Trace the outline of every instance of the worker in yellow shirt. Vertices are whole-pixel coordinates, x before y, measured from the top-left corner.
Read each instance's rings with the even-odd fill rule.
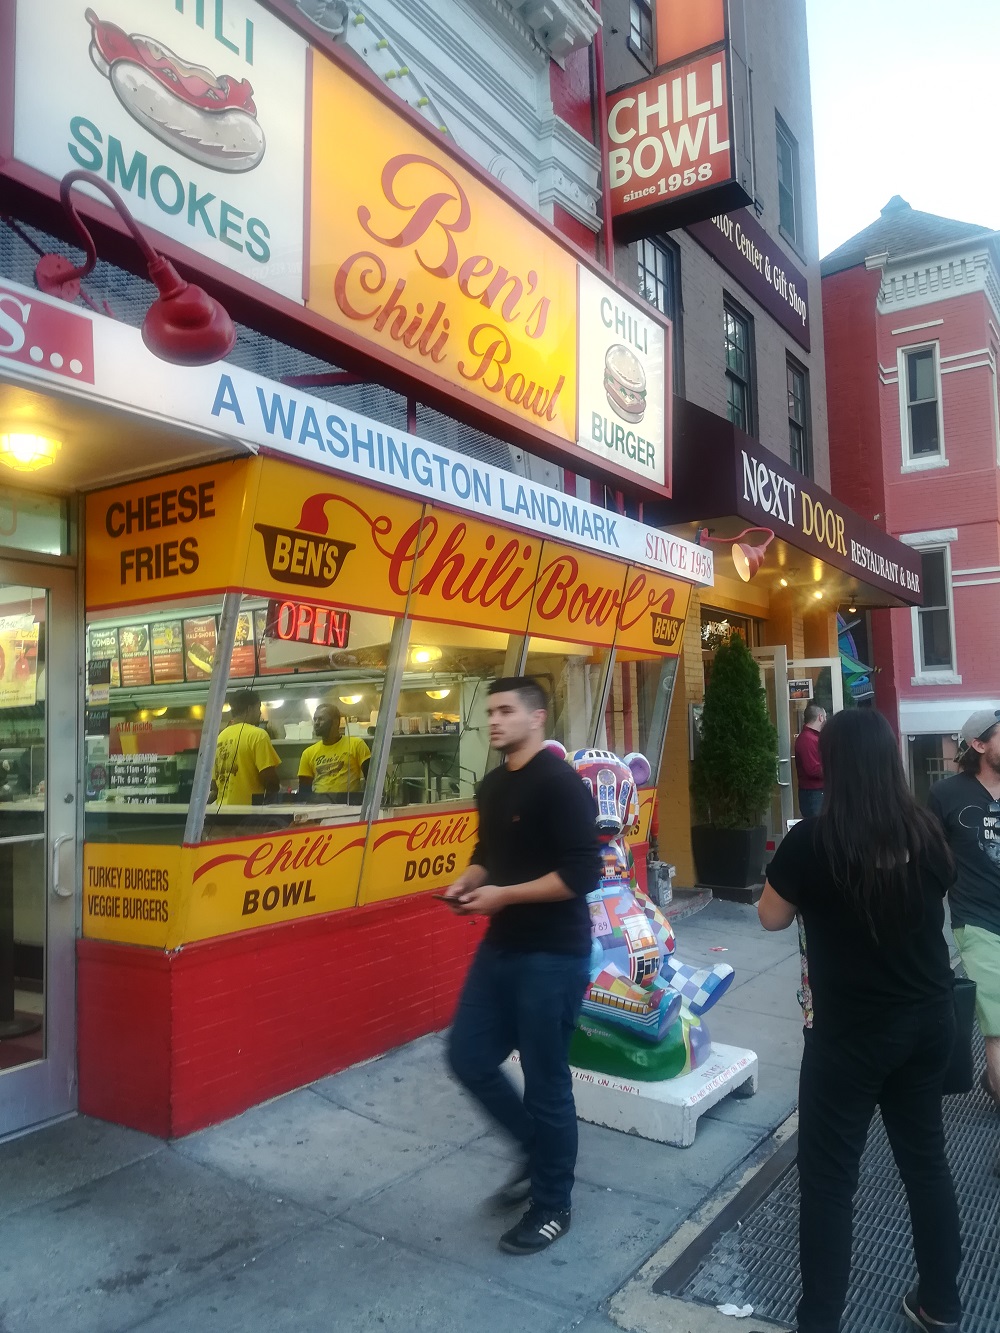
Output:
[[[219,733],[209,802],[225,805],[252,805],[275,795],[279,791],[278,771],[280,759],[267,732],[260,726],[261,704],[259,697],[251,691],[240,691],[230,697],[230,724]]]
[[[313,732],[319,739],[302,752],[298,771],[300,800],[335,799],[347,802],[359,801],[366,781],[371,751],[362,739],[341,734],[341,713],[335,705],[323,702],[316,707],[313,719]]]

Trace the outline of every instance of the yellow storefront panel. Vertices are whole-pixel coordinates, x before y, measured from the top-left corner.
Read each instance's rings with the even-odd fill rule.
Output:
[[[691,595],[691,586],[652,571],[630,567],[627,574],[624,597],[619,617],[616,646],[620,649],[665,656],[679,656],[682,647],[684,626]]]
[[[609,647],[614,641],[627,570],[622,564],[563,545],[546,541],[543,548],[529,624],[529,632],[547,639]]]
[[[442,891],[468,866],[477,838],[477,815],[473,808],[464,809],[397,820],[380,821],[371,825],[370,839],[365,858],[359,905],[374,903],[429,890]]]
[[[88,609],[110,609],[168,599],[190,598],[240,587],[240,553],[244,540],[248,482],[254,464],[248,460],[233,460],[92,493],[86,504],[86,600]]]
[[[85,938],[132,944],[164,949],[175,946],[178,926],[178,909],[183,896],[182,849],[168,846],[87,843],[84,848],[83,877],[82,931]]]

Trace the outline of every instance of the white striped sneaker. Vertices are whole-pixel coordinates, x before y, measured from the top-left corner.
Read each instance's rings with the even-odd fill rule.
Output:
[[[533,1204],[515,1226],[502,1235],[498,1246],[505,1252],[517,1255],[533,1254],[545,1249],[569,1230],[571,1223],[571,1212],[548,1209]]]

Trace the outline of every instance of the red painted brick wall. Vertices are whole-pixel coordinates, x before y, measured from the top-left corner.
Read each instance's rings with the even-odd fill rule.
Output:
[[[857,267],[822,279],[822,302],[827,381],[831,479],[831,491],[851,508],[870,519],[886,512],[882,457],[877,445],[880,437],[880,409],[877,358],[876,303],[880,274]]]
[[[79,945],[79,1030],[80,1110],[163,1137],[183,1135],[236,1114],[252,1105],[448,1025],[469,960],[482,935],[482,923],[457,917],[424,895],[191,945],[173,954],[82,940]]]

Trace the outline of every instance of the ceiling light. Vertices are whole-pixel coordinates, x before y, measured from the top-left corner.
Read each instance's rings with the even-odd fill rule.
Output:
[[[784,588],[789,587],[787,578],[782,577],[780,580],[780,586]]]
[[[816,600],[822,600],[825,594],[820,590],[816,590],[813,595]]]
[[[857,610],[856,606],[849,606],[848,609],[849,614],[856,614]]]
[[[51,465],[62,446],[60,441],[32,434],[20,433],[0,434],[0,461],[15,471],[34,471]]]
[[[222,711],[223,713],[227,713],[231,711],[231,706],[228,702],[223,704]]]
[[[419,646],[414,646],[411,651],[411,658],[414,664],[425,665],[441,660],[442,655],[442,650],[437,647]]]
[[[342,696],[339,696],[339,700],[342,704],[349,705],[355,705],[361,702],[363,695],[360,693]]]
[[[448,698],[451,692],[450,688],[440,688],[438,689],[430,689],[425,692],[427,696],[433,700],[442,700]]]

